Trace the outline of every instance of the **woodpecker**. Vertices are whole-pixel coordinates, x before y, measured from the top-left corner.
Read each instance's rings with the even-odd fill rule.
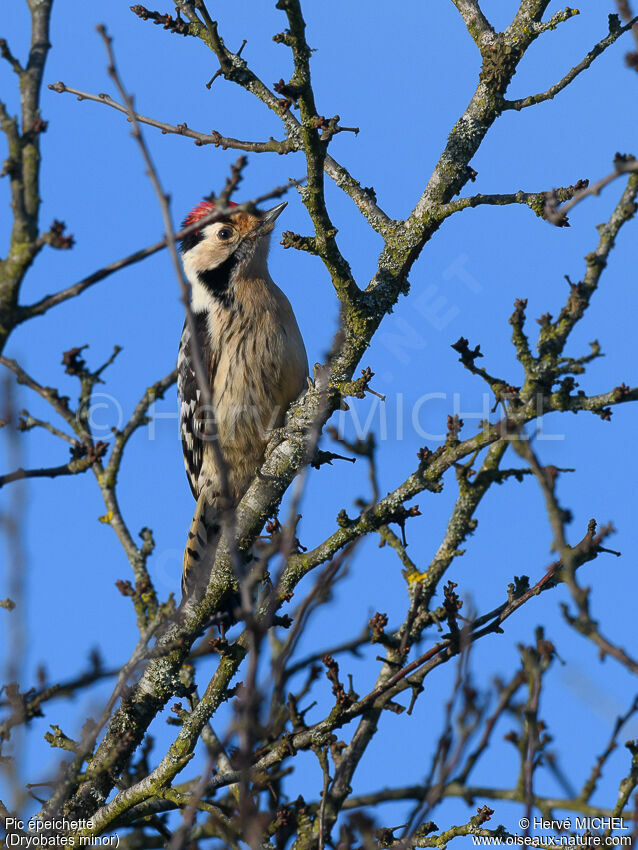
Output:
[[[222,219],[206,225],[185,237],[180,246],[184,271],[191,287],[191,308],[194,319],[196,343],[207,379],[211,409],[205,411],[193,361],[193,342],[187,321],[184,326],[179,349],[177,386],[180,400],[180,428],[187,478],[197,503],[183,557],[182,591],[184,596],[206,585],[214,549],[221,530],[221,511],[237,506],[263,461],[265,448],[272,430],[282,425],[289,405],[303,391],[309,371],[304,343],[289,301],[270,276],[267,265],[270,236],[276,220],[287,204],[283,203],[267,211],[248,212],[232,210]],[[206,200],[195,207],[184,220],[182,227],[190,226],[215,210],[214,204]],[[210,426],[213,416],[226,474],[226,493]]]

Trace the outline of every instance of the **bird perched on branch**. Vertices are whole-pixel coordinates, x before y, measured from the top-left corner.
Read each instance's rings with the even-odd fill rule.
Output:
[[[288,406],[303,390],[308,372],[306,349],[289,301],[270,276],[267,265],[270,236],[276,220],[287,204],[283,203],[268,211],[230,211],[227,215],[186,236],[180,246],[184,270],[191,287],[191,307],[196,332],[193,340],[188,320],[184,326],[178,356],[178,391],[181,403],[180,428],[187,477],[197,504],[184,553],[182,587],[184,595],[206,585],[215,548],[220,535],[222,511],[236,508],[263,461],[265,448],[272,430],[282,426]],[[183,227],[193,224],[216,210],[213,203],[206,201],[195,207],[184,220]],[[203,389],[198,383],[197,351],[206,384]]]

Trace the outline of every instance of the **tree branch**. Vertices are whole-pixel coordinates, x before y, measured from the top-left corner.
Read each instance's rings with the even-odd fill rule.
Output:
[[[0,488],[11,482],[27,479],[36,478],[53,478],[61,476],[74,475],[87,471],[95,461],[95,458],[85,457],[71,460],[64,464],[54,467],[28,469],[20,468],[11,473],[0,475]]]
[[[615,171],[590,185],[588,181],[580,187],[576,186],[571,198],[564,203],[559,193],[559,189],[547,194],[544,206],[544,217],[551,222],[559,226],[567,222],[567,213],[589,195],[598,195],[609,184],[624,174],[638,172],[638,163],[633,156],[617,156],[614,161]]]
[[[495,34],[493,28],[481,10],[478,0],[452,0],[461,15],[470,35],[481,52],[491,43]]]
[[[31,16],[31,41],[27,63],[24,69],[11,54],[5,40],[0,45],[0,52],[18,76],[21,100],[21,125],[19,129],[17,119],[9,118],[4,104],[0,104],[0,127],[7,137],[9,149],[4,171],[9,177],[13,219],[8,256],[0,261],[0,352],[17,321],[16,307],[20,287],[27,271],[42,247],[38,234],[38,221],[40,206],[39,166],[40,162],[40,134],[46,130],[46,122],[41,119],[39,105],[42,76],[49,47],[49,28],[52,0],[42,0],[29,5]]]
[[[135,121],[161,130],[162,134],[172,134],[184,136],[193,139],[198,146],[211,144],[224,150],[230,148],[255,153],[272,152],[280,154],[286,154],[299,149],[291,139],[280,141],[271,138],[267,142],[245,141],[223,136],[216,131],[206,134],[191,129],[184,123],[174,125],[151,118],[135,112]],[[57,82],[48,86],[50,90],[60,93],[68,93],[76,95],[79,101],[87,100],[109,106],[128,116],[129,112],[127,106],[120,104],[105,93],[93,94],[70,87],[61,82]]]
[[[526,205],[540,218],[558,223],[548,215],[547,206],[548,191],[533,193],[519,191],[515,193],[497,194],[478,194],[468,197],[459,198],[441,206],[439,212],[442,217],[446,217],[458,211],[483,205],[491,205],[504,206],[514,204]],[[589,181],[579,181],[576,185],[553,190],[552,194],[558,203],[569,201],[579,195],[583,195],[589,192],[582,186],[587,186]],[[565,204],[565,211],[573,204]]]
[[[599,41],[576,66],[571,69],[562,79],[544,92],[510,101],[504,99],[503,110],[519,110],[552,99],[565,88],[585,70],[589,68],[596,58],[600,55],[622,35],[632,29],[638,20],[638,15],[624,26],[614,27],[607,36]]]

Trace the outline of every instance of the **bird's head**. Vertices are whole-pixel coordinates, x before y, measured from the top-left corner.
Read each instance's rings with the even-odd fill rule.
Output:
[[[180,245],[185,271],[193,290],[193,308],[196,309],[211,297],[226,303],[231,295],[233,280],[236,276],[262,278],[267,276],[267,256],[270,236],[277,218],[286,206],[285,202],[269,210],[249,212],[232,209],[221,219],[205,225],[186,236]],[[215,204],[205,201],[195,207],[184,220],[182,227],[191,225],[215,212]],[[230,207],[237,206],[231,202]]]

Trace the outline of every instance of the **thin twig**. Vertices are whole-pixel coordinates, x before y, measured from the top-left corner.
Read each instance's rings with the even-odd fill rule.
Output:
[[[37,468],[29,469],[19,468],[12,472],[0,476],[0,488],[12,482],[35,478],[55,478],[61,476],[76,475],[87,471],[95,461],[95,458],[80,458],[73,459],[64,464],[52,467]]]
[[[560,196],[556,194],[556,190],[546,195],[544,210],[545,217],[552,223],[559,225],[567,220],[567,213],[587,196],[597,196],[608,185],[626,173],[638,173],[638,163],[634,158],[618,157],[615,162],[615,170],[594,183],[576,191],[571,199],[559,206]]]
[[[544,92],[510,101],[503,100],[503,110],[519,110],[554,98],[557,94],[565,89],[574,79],[591,66],[595,59],[616,41],[622,35],[631,30],[638,21],[637,15],[625,25],[612,30],[607,36],[599,41],[576,66],[571,69],[562,79]]]
[[[285,154],[299,149],[292,139],[280,141],[271,138],[267,142],[245,141],[223,136],[215,130],[208,134],[189,128],[185,123],[174,125],[134,112],[135,120],[140,124],[145,124],[160,130],[164,134],[172,134],[184,136],[193,139],[198,146],[211,144],[224,150],[230,148],[254,153],[273,152],[280,154]],[[73,88],[59,81],[48,86],[50,90],[60,93],[67,93],[76,95],[79,101],[87,100],[109,106],[126,115],[131,122],[131,114],[128,106],[120,104],[105,93],[94,94]]]

